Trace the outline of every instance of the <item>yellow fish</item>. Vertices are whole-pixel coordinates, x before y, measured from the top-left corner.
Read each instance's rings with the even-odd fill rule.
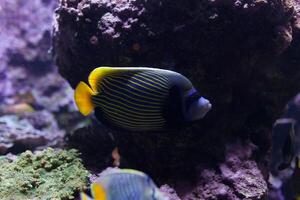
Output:
[[[93,198],[92,198],[85,194],[81,192],[81,200],[142,200],[169,200],[169,198],[159,190],[150,177],[142,172],[136,170],[128,169],[122,169],[115,171],[102,176],[98,182],[91,185],[91,191]]]
[[[191,122],[203,118],[212,106],[210,102],[199,94],[192,84],[187,78],[180,74],[172,71],[154,68],[136,67],[99,67],[92,71],[89,76],[88,81],[89,85],[83,82],[79,83],[75,90],[75,101],[78,108],[81,113],[86,116],[94,110],[98,120],[107,125],[116,128],[133,131],[151,131],[167,129],[173,129],[184,126]]]

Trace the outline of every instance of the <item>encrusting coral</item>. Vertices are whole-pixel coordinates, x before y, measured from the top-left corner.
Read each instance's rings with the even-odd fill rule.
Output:
[[[84,167],[78,157],[78,153],[75,149],[56,151],[53,149],[49,148],[34,154],[29,151],[24,152],[14,160],[10,160],[3,156],[0,159],[0,199],[12,199],[16,200],[33,199],[41,199],[45,200],[56,199],[74,199],[75,193],[86,188],[88,181],[89,172]]]

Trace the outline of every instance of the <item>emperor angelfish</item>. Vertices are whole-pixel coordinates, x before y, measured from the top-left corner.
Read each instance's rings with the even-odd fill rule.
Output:
[[[75,89],[75,101],[80,112],[85,116],[89,114],[94,110],[97,118],[106,125],[125,130],[134,131],[152,131],[176,128],[187,124],[190,122],[203,118],[212,106],[210,102],[199,94],[192,84],[187,78],[180,74],[172,71],[154,68],[136,67],[100,67],[93,70],[90,74],[88,79],[89,85],[81,81]]]
[[[170,200],[165,194],[160,191],[150,177],[142,172],[130,169],[121,169],[114,172],[112,172],[102,176],[97,182],[91,185],[91,191],[93,198],[92,198],[85,194],[81,192],[81,200],[94,200],[92,199],[99,200]]]
[[[296,166],[296,137],[295,130],[296,120],[289,118],[279,118],[275,123],[273,128],[272,143],[270,162],[270,170],[269,183],[275,188],[280,188],[285,181],[289,179],[292,175]]]

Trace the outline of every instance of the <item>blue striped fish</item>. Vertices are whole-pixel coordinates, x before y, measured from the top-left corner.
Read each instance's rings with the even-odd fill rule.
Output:
[[[123,67],[100,67],[93,70],[90,74],[88,79],[89,85],[83,82],[79,83],[75,90],[75,101],[80,112],[84,115],[88,115],[94,110],[96,116],[100,121],[109,126],[125,130],[136,131],[149,131],[162,130],[168,128],[175,128],[204,117],[207,112],[211,109],[211,105],[209,101],[200,96],[189,80],[181,74],[172,71],[153,68]]]
[[[276,120],[273,126],[272,142],[272,146],[270,160],[270,166],[269,183],[275,188],[281,188],[292,176],[296,171],[300,169],[300,164],[299,160],[300,156],[300,143],[298,131],[298,121],[291,117],[286,117],[286,116]],[[294,110],[291,111],[294,112]]]
[[[90,197],[84,193],[81,193],[81,200],[94,200],[92,199],[99,200],[170,200],[165,194],[160,191],[150,177],[142,172],[136,170],[128,169],[122,169],[115,171],[102,176],[97,182],[91,185],[91,191],[93,198]]]

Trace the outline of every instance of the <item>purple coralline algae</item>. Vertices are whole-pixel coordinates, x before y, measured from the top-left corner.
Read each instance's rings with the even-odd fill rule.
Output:
[[[2,122],[0,127],[1,147],[1,154],[10,153],[19,153],[27,149],[33,150],[44,148],[48,146],[57,147],[62,145],[65,130],[61,129],[66,127],[67,120],[69,130],[81,119],[75,109],[72,90],[68,83],[59,75],[52,61],[50,50],[51,48],[51,29],[53,21],[53,12],[59,3],[55,0],[50,0],[16,1],[4,0],[0,2],[0,22],[1,26],[0,35],[0,114]]]
[[[195,189],[184,191],[182,199],[184,200],[203,199],[207,199],[211,200],[216,199],[226,199],[230,200],[247,199],[265,199],[267,196],[267,184],[264,177],[255,161],[251,159],[256,148],[252,144],[246,143],[242,145],[241,143],[235,143],[227,146],[226,158],[224,162],[219,164],[218,169],[212,169],[200,168],[200,171],[196,185],[197,186],[191,187]]]
[[[0,37],[0,87],[1,91],[0,96],[0,101],[5,105],[15,104],[25,100],[24,96],[34,96],[36,101],[37,107],[41,106],[53,111],[58,111],[61,109],[74,109],[71,92],[68,85],[58,74],[53,66],[50,52],[51,44],[51,26],[53,22],[53,11],[57,5],[56,1],[52,1],[34,0],[29,2],[13,1],[5,0],[0,2],[0,22],[1,26]]]
[[[168,185],[166,183],[164,186],[163,184],[160,188],[160,191],[164,192],[167,196],[169,199],[170,200],[180,200],[180,199],[177,194],[175,190]]]
[[[48,68],[51,60],[47,52],[48,48],[50,45],[49,41],[51,36],[49,26],[51,26],[52,20],[51,13],[55,6],[54,0],[49,6],[42,6],[42,2],[38,0],[31,1],[31,4],[18,1],[5,1],[0,2],[0,21],[1,27],[0,36],[1,40],[0,45],[0,81],[1,79],[0,87],[1,91],[0,98],[2,102],[4,97],[14,95],[18,89],[13,87],[13,84],[16,80],[9,77],[8,65],[27,65],[27,67],[37,67],[37,71],[42,70],[39,68]]]

